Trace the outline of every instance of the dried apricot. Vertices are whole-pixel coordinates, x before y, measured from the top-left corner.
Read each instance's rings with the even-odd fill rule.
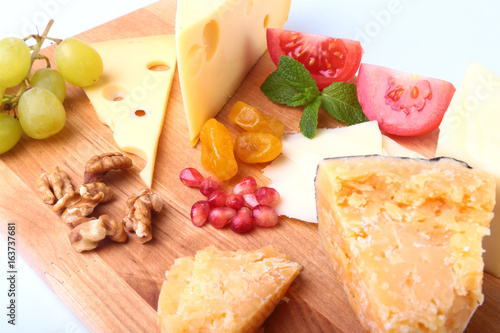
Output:
[[[269,133],[279,138],[284,133],[284,124],[278,119],[269,115],[263,114],[253,107],[239,100],[231,109],[228,117],[231,122],[238,125],[247,131],[252,132]]]
[[[202,144],[201,160],[203,167],[212,172],[219,180],[224,181],[233,177],[238,172],[238,166],[234,155],[233,144],[233,139],[231,133],[224,125],[213,118],[210,118],[203,126],[200,135],[200,140]]]
[[[238,136],[235,141],[235,152],[239,159],[247,163],[263,163],[271,161],[278,157],[282,150],[282,144],[279,138],[271,134],[265,133],[244,132],[239,135]]]

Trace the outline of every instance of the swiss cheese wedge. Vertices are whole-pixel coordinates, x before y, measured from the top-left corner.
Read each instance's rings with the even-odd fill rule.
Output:
[[[353,308],[365,328],[371,332],[462,332],[476,309],[483,301],[482,287],[483,269],[481,238],[489,233],[489,226],[495,201],[495,178],[486,173],[469,167],[464,163],[448,158],[430,160],[376,156],[361,156],[326,159],[319,163],[316,180],[317,209],[320,233],[323,245],[342,281]]]
[[[274,309],[278,303],[282,299],[293,280],[300,272],[301,266],[283,254],[269,246],[258,250],[248,252],[241,250],[235,252],[218,250],[214,247],[209,247],[197,252],[194,257],[178,258],[166,275],[166,280],[162,287],[158,303],[158,314],[159,322],[162,332],[190,332],[194,333],[203,332],[215,332],[219,333],[232,332],[253,332],[257,331]]]
[[[103,60],[104,68],[103,75],[97,83],[84,89],[97,113],[99,119],[113,130],[116,143],[122,150],[136,154],[147,162],[140,174],[146,185],[151,188],[158,142],[162,128],[169,95],[176,65],[175,39],[173,35],[161,35],[103,42],[91,45],[99,52]]]
[[[266,37],[266,28],[282,28],[288,17],[291,0],[254,0],[250,1],[234,0],[178,0],[177,4],[176,23],[176,42],[179,76],[185,112],[189,129],[189,137],[191,144],[195,145],[198,140],[202,125],[209,119],[215,117],[241,83],[247,74],[267,48]]]

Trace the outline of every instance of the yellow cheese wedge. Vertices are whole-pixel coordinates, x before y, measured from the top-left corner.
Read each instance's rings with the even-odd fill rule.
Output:
[[[176,23],[176,41],[179,76],[191,144],[196,145],[202,125],[209,119],[215,116],[238,87],[253,66],[266,50],[266,28],[282,28],[288,17],[291,0],[259,0],[245,1],[223,0],[179,0],[177,4]]]
[[[113,130],[116,143],[123,150],[137,155],[146,161],[146,165],[140,174],[146,185],[151,188],[158,142],[162,128],[168,99],[175,70],[176,62],[175,39],[173,35],[161,35],[104,42],[92,44],[102,57],[104,66],[104,71],[100,80],[95,84],[84,89],[97,113],[99,119]]]
[[[323,245],[342,281],[351,303],[363,326],[371,332],[462,332],[476,309],[483,301],[482,286],[483,271],[482,248],[481,243],[483,236],[489,233],[489,225],[495,200],[495,178],[485,172],[469,168],[466,164],[447,158],[432,160],[373,156],[326,159],[319,164],[316,181],[317,207],[320,233]]]
[[[460,159],[475,167],[480,168],[494,175],[497,182],[497,201],[500,201],[500,77],[477,63],[471,63],[464,76],[440,125],[440,132],[435,156],[447,156]],[[495,217],[491,223],[491,235],[485,238],[483,244],[485,249],[484,258],[486,271],[500,278],[500,204],[496,204],[494,213]]]
[[[294,279],[300,272],[301,266],[285,255],[280,253],[270,246],[250,252],[239,250],[235,252],[229,251],[221,251],[212,246],[197,252],[195,257],[178,258],[166,275],[166,279],[161,290],[158,303],[158,317],[162,332],[172,333],[177,332],[191,333],[206,332],[222,333],[255,332],[261,326],[285,294],[288,288]]]

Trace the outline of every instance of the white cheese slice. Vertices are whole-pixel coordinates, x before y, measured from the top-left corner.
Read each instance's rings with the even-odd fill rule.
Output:
[[[288,17],[291,0],[261,0],[245,1],[223,0],[179,0],[177,4],[176,23],[176,42],[179,76],[185,112],[189,129],[189,138],[192,145],[196,144],[202,125],[209,119],[215,116],[238,87],[250,70],[265,51],[267,47],[266,38],[266,28],[282,28]]]
[[[175,39],[173,35],[162,35],[102,42],[91,45],[99,52],[103,60],[104,71],[100,80],[95,84],[84,89],[97,113],[99,119],[113,130],[116,143],[122,150],[136,154],[147,162],[140,175],[147,186],[151,188],[158,142],[162,128],[169,95],[176,64]]]
[[[473,167],[477,167],[496,176],[497,188],[496,201],[500,201],[500,77],[476,63],[470,63],[447,111],[440,126],[440,132],[435,156],[448,156],[463,160]],[[496,204],[494,212],[494,217],[490,224],[491,234],[483,239],[485,268],[486,271],[500,277],[500,205]]]
[[[281,199],[275,208],[278,215],[282,215],[307,222],[317,223],[315,189],[314,181],[318,164],[324,158],[345,156],[366,155],[384,155],[406,157],[423,157],[422,155],[402,146],[395,141],[381,134],[376,121],[371,121],[347,127],[342,127],[334,129],[318,129],[313,139],[306,138],[301,133],[293,134],[286,134],[281,137],[283,145],[282,154],[271,164],[263,170],[263,175],[272,181],[268,186],[275,188],[280,193]]]

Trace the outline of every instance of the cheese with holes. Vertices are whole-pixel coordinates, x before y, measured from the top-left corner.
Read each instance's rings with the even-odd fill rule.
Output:
[[[99,119],[113,130],[114,139],[119,147],[123,150],[137,155],[147,162],[140,175],[147,186],[151,187],[158,143],[164,120],[167,103],[175,70],[176,62],[175,39],[173,35],[161,35],[103,42],[92,45],[102,57],[104,68],[103,75],[97,83],[84,89],[97,113]]]
[[[483,302],[482,285],[483,271],[482,248],[482,238],[489,233],[489,225],[495,200],[495,178],[480,170],[470,168],[464,163],[448,158],[430,160],[375,156],[326,159],[319,163],[316,181],[317,207],[320,233],[323,245],[341,279],[352,306],[364,327],[371,332],[462,332],[476,309]]]
[[[163,284],[158,301],[158,314],[159,322],[162,332],[183,332],[187,333],[210,332],[218,333],[233,332],[256,332],[284,296],[291,283],[300,272],[302,266],[290,259],[287,255],[280,253],[270,246],[254,251],[221,251],[212,246],[200,251],[193,257],[178,258],[166,274],[166,280]]]
[[[496,176],[497,185],[497,201],[500,201],[500,77],[476,63],[471,63],[464,76],[441,123],[437,148],[435,156],[447,156],[460,159],[475,167],[480,168]],[[500,278],[500,204],[495,207],[495,217],[491,223],[491,235],[486,237],[482,243],[485,249],[484,258],[486,271]]]
[[[332,129],[318,129],[315,138],[311,140],[305,137],[301,133],[293,134],[286,134],[281,137],[283,145],[282,154],[271,164],[265,168],[263,174],[272,181],[268,186],[275,188],[281,194],[281,199],[275,208],[277,214],[313,223],[317,223],[314,181],[318,164],[323,158],[358,155],[383,154],[397,156],[420,157],[421,155],[400,145],[395,141],[381,134],[376,120],[347,127]]]
[[[247,74],[267,48],[266,35],[266,28],[282,28],[288,17],[291,0],[179,0],[177,4],[176,23],[176,41],[179,76],[185,112],[189,129],[189,137],[191,144],[195,145],[198,140],[202,125],[209,119],[215,117],[226,102],[239,86]]]

